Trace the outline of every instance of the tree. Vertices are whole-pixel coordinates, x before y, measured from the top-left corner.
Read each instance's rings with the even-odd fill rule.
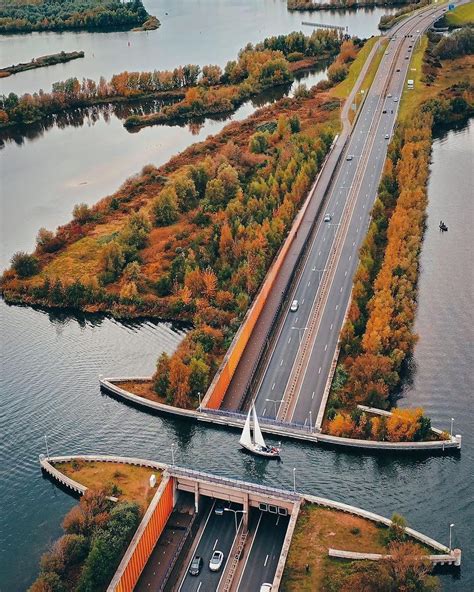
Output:
[[[166,186],[154,200],[152,204],[152,210],[154,221],[156,226],[167,226],[174,223],[178,220],[178,201],[175,189],[171,186]]]
[[[11,265],[14,270],[20,278],[26,278],[37,274],[39,270],[39,262],[37,258],[33,255],[28,254],[21,251],[14,254],[11,259]]]
[[[174,180],[174,186],[178,202],[179,208],[182,212],[195,208],[198,202],[198,193],[193,180],[188,175],[179,175]]]
[[[51,572],[41,574],[29,589],[28,592],[67,592],[67,588],[63,583],[60,576],[57,573]]]
[[[400,514],[394,513],[391,519],[391,523],[389,529],[389,537],[390,541],[397,541],[402,542],[405,538],[405,533],[407,525],[406,519],[402,516]]]
[[[196,397],[199,393],[204,394],[208,386],[209,378],[210,367],[200,358],[193,357],[191,360],[189,368],[190,368],[189,382],[192,394]]]
[[[258,154],[266,152],[268,145],[268,132],[257,132],[249,139],[249,150],[254,153]]]
[[[110,275],[112,280],[114,280],[119,276],[122,271],[125,261],[121,245],[117,241],[113,240],[104,246],[101,256],[102,267],[104,271]]]
[[[155,392],[160,396],[166,397],[168,393],[169,384],[170,368],[170,359],[167,353],[163,352],[158,359],[156,371],[153,377],[153,383]]]
[[[173,403],[178,407],[185,408],[189,406],[189,402],[190,386],[189,382],[190,376],[190,369],[186,366],[178,355],[174,355],[171,360],[170,364],[169,385],[169,395]]]

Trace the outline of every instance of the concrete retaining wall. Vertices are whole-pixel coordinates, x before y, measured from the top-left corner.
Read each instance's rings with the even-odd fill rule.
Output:
[[[330,548],[327,553],[331,557],[350,560],[366,560],[377,561],[391,558],[391,554],[364,553],[334,549]],[[461,549],[454,549],[452,553],[439,555],[428,555],[427,558],[433,565],[452,565],[459,566],[461,563]]]
[[[294,506],[288,525],[279,560],[272,585],[272,590],[279,590],[279,589],[284,572],[286,562],[294,532],[301,505],[301,499]]]
[[[392,525],[392,520],[369,511],[346,504],[311,495],[304,495],[304,499],[312,503],[334,509],[339,510],[365,518],[375,522],[383,524],[388,527]],[[436,550],[441,552],[444,554],[449,552],[448,547],[429,537],[411,528],[407,527],[405,531],[409,536]]]

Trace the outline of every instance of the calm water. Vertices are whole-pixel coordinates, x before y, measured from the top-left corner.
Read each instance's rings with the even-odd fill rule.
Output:
[[[73,76],[97,79],[102,75],[108,78],[115,73],[126,70],[133,71],[160,69],[171,69],[181,64],[190,63],[202,65],[211,63],[224,66],[228,60],[234,59],[238,51],[249,42],[255,43],[271,35],[281,34],[296,30],[311,32],[313,28],[300,24],[305,21],[347,26],[351,35],[367,37],[378,33],[377,25],[382,15],[389,13],[392,9],[379,8],[356,11],[341,11],[314,13],[286,11],[286,0],[145,0],[145,4],[150,13],[158,16],[163,25],[157,30],[146,33],[125,32],[96,34],[84,32],[46,33],[34,33],[27,37],[19,35],[4,36],[0,38],[0,61],[2,66],[29,60],[36,56],[64,51],[82,50],[86,53],[83,59],[20,74],[0,81],[0,94],[11,91],[19,93],[32,92],[41,88],[48,92],[53,82]]]
[[[422,256],[423,271],[420,280],[420,312],[416,324],[421,339],[415,353],[416,370],[402,405],[424,405],[436,425],[449,427],[449,417],[455,417],[455,431],[463,433],[463,450],[460,457],[389,457],[340,452],[297,443],[284,443],[284,463],[268,463],[239,454],[236,433],[150,416],[99,393],[98,373],[150,374],[160,350],[172,351],[183,333],[167,324],[146,323],[122,325],[110,319],[61,317],[26,308],[9,307],[0,301],[0,319],[2,326],[0,445],[0,589],[4,592],[23,591],[36,575],[39,556],[60,532],[60,521],[75,501],[42,477],[36,459],[44,449],[44,433],[48,434],[51,453],[113,453],[142,456],[169,462],[171,441],[178,445],[177,463],[242,479],[292,488],[293,466],[296,470],[298,489],[354,504],[389,516],[396,510],[405,515],[412,526],[447,543],[448,524],[454,521],[454,544],[463,547],[463,566],[459,579],[443,575],[444,591],[463,592],[474,589],[472,535],[474,512],[472,501],[473,476],[472,335],[472,314],[469,305],[472,300],[472,241],[467,241],[474,212],[472,202],[472,152],[474,123],[437,140],[434,144],[428,225]],[[449,232],[441,237],[436,227],[441,217],[448,224]]]

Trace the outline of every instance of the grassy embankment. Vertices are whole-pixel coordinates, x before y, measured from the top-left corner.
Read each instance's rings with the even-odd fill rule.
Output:
[[[98,490],[105,489],[121,501],[136,502],[144,511],[147,507],[157,489],[149,487],[149,478],[152,473],[156,475],[158,485],[161,479],[161,473],[148,467],[138,466],[128,464],[96,461],[92,462],[77,460],[65,462],[55,463],[54,467],[65,475],[69,477],[92,490]]]
[[[459,6],[453,10],[446,13],[444,17],[445,22],[448,27],[453,28],[469,25],[474,25],[474,2],[470,2],[470,3]]]
[[[30,70],[68,62],[69,61],[84,57],[84,51],[63,52],[63,51],[58,53],[47,55],[32,59],[30,62],[21,63],[3,68],[0,69],[0,78],[4,78],[15,74]]]
[[[311,504],[306,504],[302,508],[298,517],[287,560],[281,587],[282,592],[335,592],[339,589],[336,582],[342,581],[345,575],[350,573],[355,562],[330,558],[327,549],[332,548],[340,550],[373,553],[388,553],[388,545],[390,541],[390,531],[388,527],[357,516]],[[419,548],[421,553],[429,551],[420,544]],[[309,564],[309,571],[305,568]]]
[[[336,86],[331,92],[332,95],[341,99],[346,99],[349,94],[352,90],[363,67],[373,47],[379,38],[377,37],[371,37],[361,50],[352,64],[351,64],[347,78]],[[388,40],[383,40],[380,47],[373,57],[370,65],[360,87],[366,94],[374,79],[385,50],[388,44]],[[361,94],[359,90],[355,98],[357,109],[358,111],[362,105]],[[350,108],[349,115],[349,119],[352,123],[357,113]]]

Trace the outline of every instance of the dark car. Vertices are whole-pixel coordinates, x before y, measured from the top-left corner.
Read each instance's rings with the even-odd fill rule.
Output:
[[[387,112],[387,110],[385,109],[381,112],[384,114],[388,113]]]
[[[400,71],[399,67],[397,70],[396,68],[396,72],[400,72]]]
[[[198,556],[195,556],[191,564],[189,569],[189,573],[190,575],[195,576],[199,575],[203,565],[203,561],[202,557]]]

